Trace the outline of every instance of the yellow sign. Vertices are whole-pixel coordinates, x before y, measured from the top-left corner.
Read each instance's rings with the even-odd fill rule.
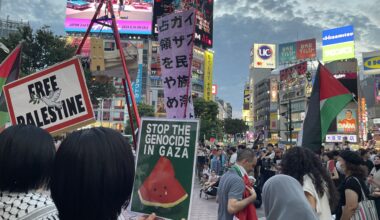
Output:
[[[204,97],[205,101],[211,101],[212,99],[212,86],[213,68],[213,53],[209,51],[205,51],[204,54]]]

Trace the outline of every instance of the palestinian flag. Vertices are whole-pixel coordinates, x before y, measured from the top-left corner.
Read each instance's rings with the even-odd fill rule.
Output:
[[[319,151],[323,141],[326,135],[331,123],[342,110],[353,98],[351,92],[338,81],[329,71],[326,67],[319,63],[318,69],[315,77],[311,95],[305,119],[303,124],[302,139],[302,146],[309,148],[314,151]]]
[[[0,89],[1,87],[0,94],[0,127],[4,126],[7,121],[8,123],[9,119],[5,99],[2,88],[5,85],[17,79],[18,77],[21,64],[21,44],[20,44],[12,51],[0,65]]]

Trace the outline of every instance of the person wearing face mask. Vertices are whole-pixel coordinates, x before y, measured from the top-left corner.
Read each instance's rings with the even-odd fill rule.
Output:
[[[369,186],[370,194],[373,198],[375,201],[376,207],[378,211],[378,215],[379,215],[380,207],[380,155],[376,155],[374,158],[374,167],[370,173],[367,180],[370,185]]]

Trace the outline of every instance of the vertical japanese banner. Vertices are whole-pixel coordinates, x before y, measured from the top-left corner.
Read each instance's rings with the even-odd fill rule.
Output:
[[[158,38],[160,45],[160,61],[162,73],[162,78],[164,90],[165,103],[165,107],[167,114],[167,118],[194,118],[194,112],[191,94],[191,69],[195,23],[195,11],[193,9],[179,13],[176,13],[165,16],[158,19],[158,29],[159,31]]]
[[[205,101],[211,101],[212,99],[212,88],[213,70],[213,53],[209,51],[205,51],[204,54],[204,97]]]

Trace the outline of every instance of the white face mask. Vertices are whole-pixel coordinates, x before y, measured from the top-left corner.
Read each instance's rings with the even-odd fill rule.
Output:
[[[343,174],[344,174],[343,170],[341,166],[340,162],[339,160],[336,164],[336,167],[337,171]]]

